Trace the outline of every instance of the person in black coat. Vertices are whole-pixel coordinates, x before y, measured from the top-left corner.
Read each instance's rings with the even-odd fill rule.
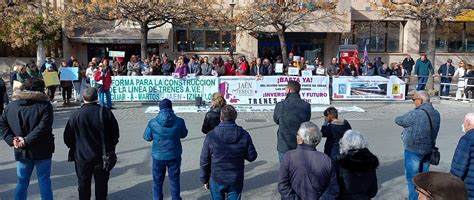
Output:
[[[338,178],[339,188],[340,190],[338,199],[343,200],[368,200],[374,197],[377,193],[378,188],[377,184],[376,169],[379,165],[379,159],[367,149],[367,143],[358,131],[348,130],[344,135],[340,141],[340,155],[336,161],[336,169]]]
[[[456,69],[452,64],[452,59],[448,59],[446,63],[441,65],[439,69],[438,70],[438,76],[441,76],[440,81],[440,96],[449,96],[450,90],[450,85],[444,85],[446,84],[450,84],[452,80],[452,75],[453,77]]]
[[[337,109],[333,107],[329,107],[324,111],[325,121],[323,125],[321,130],[323,137],[327,138],[324,148],[324,153],[330,157],[331,159],[336,160],[339,153],[339,141],[344,135],[345,131],[352,129],[351,126],[347,120],[339,118]]]
[[[274,122],[279,125],[277,135],[277,149],[279,157],[279,161],[281,162],[285,153],[289,150],[296,149],[297,145],[296,134],[301,124],[301,123],[309,121],[311,117],[311,108],[310,104],[301,99],[299,92],[300,92],[301,85],[296,81],[290,80],[285,90],[287,94],[287,96],[285,100],[276,104],[274,111],[273,118]]]
[[[12,97],[14,101],[7,106],[0,120],[0,128],[4,134],[3,139],[9,146],[14,147],[14,152],[17,168],[18,179],[15,197],[17,199],[26,199],[27,191],[32,171],[36,167],[36,171],[42,199],[53,199],[50,175],[51,171],[52,155],[55,149],[54,140],[54,136],[52,132],[53,118],[53,106],[48,102],[48,97],[44,92],[45,84],[41,79],[35,78],[25,80],[20,88],[14,91]]]
[[[107,153],[114,152],[119,138],[119,127],[116,119],[110,109],[106,107],[103,108],[97,103],[98,95],[97,89],[92,87],[86,89],[83,96],[85,104],[81,108],[71,115],[66,125],[64,132],[64,142],[69,149],[69,157],[68,161],[75,161],[76,174],[78,178],[78,183],[79,199],[90,199],[91,193],[91,182],[92,176],[94,176],[95,188],[95,195],[96,199],[107,199],[107,187],[110,171],[103,169],[102,155],[103,157],[102,140],[104,138],[105,148]],[[100,112],[102,112],[102,121],[101,123]]]
[[[0,77],[0,116],[3,113],[4,109],[4,104],[8,104],[8,97],[6,88],[5,83],[3,79],[3,78]]]
[[[252,66],[251,75],[254,76],[261,76],[268,75],[268,68],[262,64],[262,60],[261,58],[257,58],[256,63]]]
[[[218,92],[213,95],[211,109],[206,113],[204,121],[202,127],[202,131],[205,135],[206,134],[212,130],[217,126],[219,125],[220,121],[220,112],[222,107],[226,105],[226,101],[223,97],[219,92]]]
[[[413,69],[414,64],[415,66],[415,61],[410,57],[412,56],[408,54],[405,59],[404,59],[402,63],[403,67],[406,71],[409,76],[410,76]]]

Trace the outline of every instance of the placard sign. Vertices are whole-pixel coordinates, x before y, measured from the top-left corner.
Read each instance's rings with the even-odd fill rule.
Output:
[[[341,77],[335,78],[334,77],[332,86],[333,88],[333,93],[332,95],[334,100],[362,100],[405,100],[405,82],[397,77],[395,76],[391,76],[388,78],[377,76],[360,76],[356,77],[348,76]]]

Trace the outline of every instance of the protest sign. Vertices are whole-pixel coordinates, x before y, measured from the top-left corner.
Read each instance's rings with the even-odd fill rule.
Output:
[[[60,85],[60,81],[59,78],[58,73],[54,71],[55,72],[44,72],[43,74],[43,78],[46,87]]]
[[[60,79],[62,81],[74,81],[79,79],[78,67],[62,67],[59,69]]]
[[[342,77],[334,78],[332,86],[333,88],[333,93],[332,95],[334,100],[400,100],[404,100],[405,98],[404,93],[405,89],[405,85],[404,81],[394,76],[388,78],[377,76],[370,76],[348,77]]]
[[[275,66],[275,73],[280,74],[282,74],[284,71],[283,63],[276,63]]]
[[[299,74],[299,69],[295,67],[289,67],[288,70],[288,75],[298,76]]]
[[[109,51],[109,57],[120,57],[124,58],[125,56],[125,52],[123,51]]]

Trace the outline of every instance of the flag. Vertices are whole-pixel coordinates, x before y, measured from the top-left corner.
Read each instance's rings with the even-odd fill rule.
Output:
[[[367,66],[369,62],[368,52],[367,49],[367,45],[365,45],[364,50],[364,74],[367,73]]]

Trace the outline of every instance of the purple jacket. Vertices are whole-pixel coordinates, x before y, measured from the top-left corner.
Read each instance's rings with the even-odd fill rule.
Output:
[[[283,199],[336,199],[339,192],[339,188],[337,180],[335,167],[331,159],[323,153],[317,151],[316,148],[303,144],[297,146],[297,149],[291,150],[286,152],[283,160],[280,165],[278,189]]]
[[[183,64],[182,67],[178,67],[178,65],[175,69],[175,72],[173,73],[179,73],[180,77],[181,78],[187,76],[187,68],[188,68],[187,64]]]

